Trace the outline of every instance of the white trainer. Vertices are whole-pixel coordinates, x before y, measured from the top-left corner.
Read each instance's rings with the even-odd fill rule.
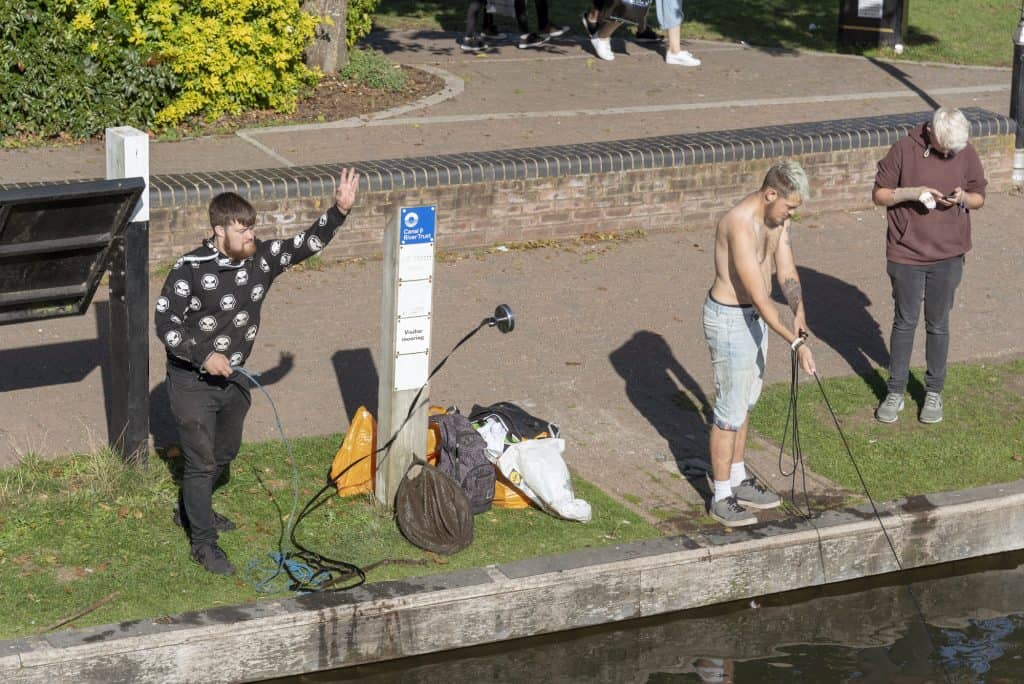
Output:
[[[701,60],[693,56],[690,52],[684,50],[676,53],[666,52],[665,60],[668,65],[676,65],[690,67],[695,67],[701,65]]]
[[[605,38],[595,37],[590,40],[597,56],[602,60],[611,61],[615,59],[615,57],[610,45],[610,38]]]

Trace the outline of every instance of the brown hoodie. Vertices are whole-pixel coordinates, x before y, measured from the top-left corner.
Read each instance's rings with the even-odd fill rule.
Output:
[[[879,162],[875,180],[875,188],[895,189],[901,187],[924,186],[949,194],[957,187],[984,196],[987,183],[979,157],[970,143],[962,150],[947,158],[929,148],[925,124],[921,124],[892,146],[884,158]],[[969,211],[956,206],[948,207],[938,206],[931,211],[918,201],[908,201],[888,207],[887,259],[897,263],[913,265],[928,264],[964,254],[971,249],[971,227]]]

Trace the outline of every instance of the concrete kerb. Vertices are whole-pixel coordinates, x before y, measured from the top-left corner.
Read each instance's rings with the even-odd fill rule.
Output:
[[[713,535],[701,540],[673,537],[527,560],[435,576],[364,586],[347,593],[319,594],[65,632],[0,643],[0,672],[10,682],[91,681],[183,682],[248,681],[374,662],[659,614],[895,571],[899,567],[870,507],[825,512],[812,524],[797,520],[759,526],[751,530]],[[1024,529],[1024,481],[902,500],[881,506],[882,521],[905,569],[1016,549]]]

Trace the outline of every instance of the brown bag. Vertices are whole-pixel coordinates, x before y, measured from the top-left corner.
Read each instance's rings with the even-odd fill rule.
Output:
[[[436,468],[419,462],[411,466],[400,483],[396,493],[395,514],[399,529],[405,538],[417,547],[443,555],[453,554],[469,546],[473,540],[473,527],[474,521],[469,500],[462,488],[453,478]]]

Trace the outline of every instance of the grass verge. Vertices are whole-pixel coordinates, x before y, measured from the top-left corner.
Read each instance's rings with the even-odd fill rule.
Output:
[[[823,379],[823,384],[872,496],[878,501],[931,492],[954,490],[1024,478],[1024,359],[1002,364],[970,364],[950,366],[944,394],[944,422],[930,426],[917,422],[917,412],[923,400],[922,371],[914,370],[904,412],[897,424],[885,425],[873,420],[873,411],[885,390],[882,376]],[[801,443],[809,468],[854,492],[864,491],[815,382],[801,384],[799,392],[799,419]],[[751,416],[751,425],[761,434],[779,443],[785,423],[790,392],[788,384],[768,387]]]
[[[109,452],[81,455],[52,462],[30,457],[16,468],[0,471],[0,572],[6,599],[0,612],[0,639],[31,635],[118,592],[114,599],[67,626],[82,627],[256,601],[261,597],[244,574],[250,560],[272,568],[267,555],[276,549],[280,526],[274,497],[286,516],[292,508],[293,488],[292,467],[280,442],[245,444],[232,468],[231,481],[214,495],[215,509],[237,521],[240,529],[220,536],[222,545],[240,573],[225,579],[205,572],[189,560],[186,537],[170,520],[177,493],[171,471],[155,458],[147,469],[128,468]],[[496,510],[476,516],[474,544],[452,557],[439,557],[406,543],[388,514],[375,507],[369,497],[340,498],[333,496],[300,525],[299,542],[323,554],[365,566],[382,559],[410,559],[421,565],[382,565],[368,572],[368,582],[423,575],[659,536],[656,529],[585,481],[574,480],[577,495],[593,504],[593,519],[588,525],[561,521],[536,510]],[[301,504],[320,488],[341,437],[294,439]],[[279,583],[275,597],[289,594]]]
[[[906,52],[899,58],[889,49],[869,49],[862,53],[867,56],[883,56],[901,59],[982,65],[1008,66],[1012,63],[1014,31],[1020,16],[1020,4],[1014,0],[910,0],[909,19],[904,41]],[[812,49],[835,53],[840,3],[836,0],[749,0],[743,4],[743,11],[736,11],[736,4],[715,0],[686,0],[682,37],[734,42],[743,41],[756,46]],[[381,28],[465,30],[464,5],[448,1],[381,0],[374,23]],[[578,32],[580,6],[569,3],[554,3],[551,8],[552,22],[558,25],[568,25]],[[498,17],[499,24],[511,26],[512,19]],[[658,25],[653,7],[650,12],[651,25]]]

